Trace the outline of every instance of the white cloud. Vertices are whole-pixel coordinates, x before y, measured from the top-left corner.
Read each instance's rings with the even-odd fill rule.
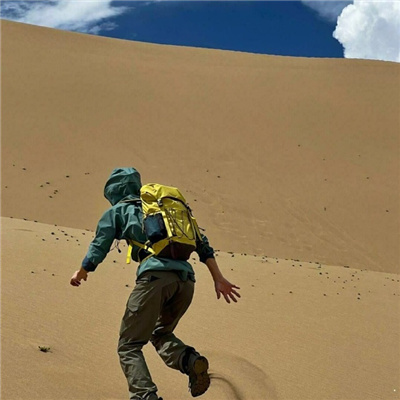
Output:
[[[363,0],[354,0],[354,4],[347,6],[338,18],[337,25],[333,35],[344,47],[344,57],[349,58],[375,59],[380,60],[400,62],[400,0],[390,1],[377,0],[373,1]]]
[[[112,1],[86,0],[75,1],[71,0],[49,0],[47,1],[2,1],[1,6],[1,17],[7,19],[30,24],[68,30],[99,34],[100,31],[114,29],[117,25],[107,20],[122,14],[127,11],[127,7],[117,7],[111,5]]]
[[[336,22],[338,17],[342,12],[345,7],[352,3],[352,1],[320,0],[321,1],[313,0],[303,0],[302,3],[316,11],[320,16],[326,19],[331,22]]]

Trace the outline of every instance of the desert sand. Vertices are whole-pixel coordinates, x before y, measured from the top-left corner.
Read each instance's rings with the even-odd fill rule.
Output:
[[[1,64],[1,398],[6,400],[29,399],[127,399],[127,390],[116,352],[119,325],[129,293],[134,286],[136,265],[125,265],[125,248],[114,250],[80,288],[72,288],[68,281],[83,259],[99,218],[108,205],[102,194],[104,183],[113,167],[133,166],[141,172],[143,182],[160,182],[181,188],[215,249],[219,263],[226,277],[241,287],[242,300],[230,305],[216,299],[207,269],[194,257],[197,282],[194,303],[177,328],[178,336],[207,355],[211,363],[212,385],[203,400],[383,400],[400,398],[399,155],[400,66],[395,63],[359,60],[291,58],[140,43],[97,37],[2,21]],[[163,400],[189,400],[186,377],[165,367],[149,345],[144,351]]]

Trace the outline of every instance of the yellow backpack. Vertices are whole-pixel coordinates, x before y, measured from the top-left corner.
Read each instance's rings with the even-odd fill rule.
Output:
[[[180,260],[188,260],[191,254],[196,248],[197,242],[202,240],[199,228],[190,208],[181,192],[176,188],[154,183],[143,185],[140,191],[140,198],[142,206],[143,216],[143,227],[147,237],[147,242],[143,244],[133,240],[129,240],[129,245],[127,257],[127,263],[130,263],[133,244],[151,253],[145,259],[152,256],[156,256]]]

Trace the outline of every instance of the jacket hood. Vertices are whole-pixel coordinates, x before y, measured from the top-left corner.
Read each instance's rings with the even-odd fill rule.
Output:
[[[105,185],[104,191],[104,195],[109,202],[113,205],[124,199],[135,198],[140,198],[141,178],[139,173],[136,169],[129,167],[126,168],[118,168],[114,169],[110,176]]]

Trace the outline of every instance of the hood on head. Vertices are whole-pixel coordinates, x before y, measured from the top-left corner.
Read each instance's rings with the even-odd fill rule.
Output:
[[[113,205],[126,198],[139,198],[140,196],[141,180],[139,172],[133,168],[128,167],[126,168],[118,168],[114,169],[110,176],[105,185],[104,191],[104,195],[109,202]]]

